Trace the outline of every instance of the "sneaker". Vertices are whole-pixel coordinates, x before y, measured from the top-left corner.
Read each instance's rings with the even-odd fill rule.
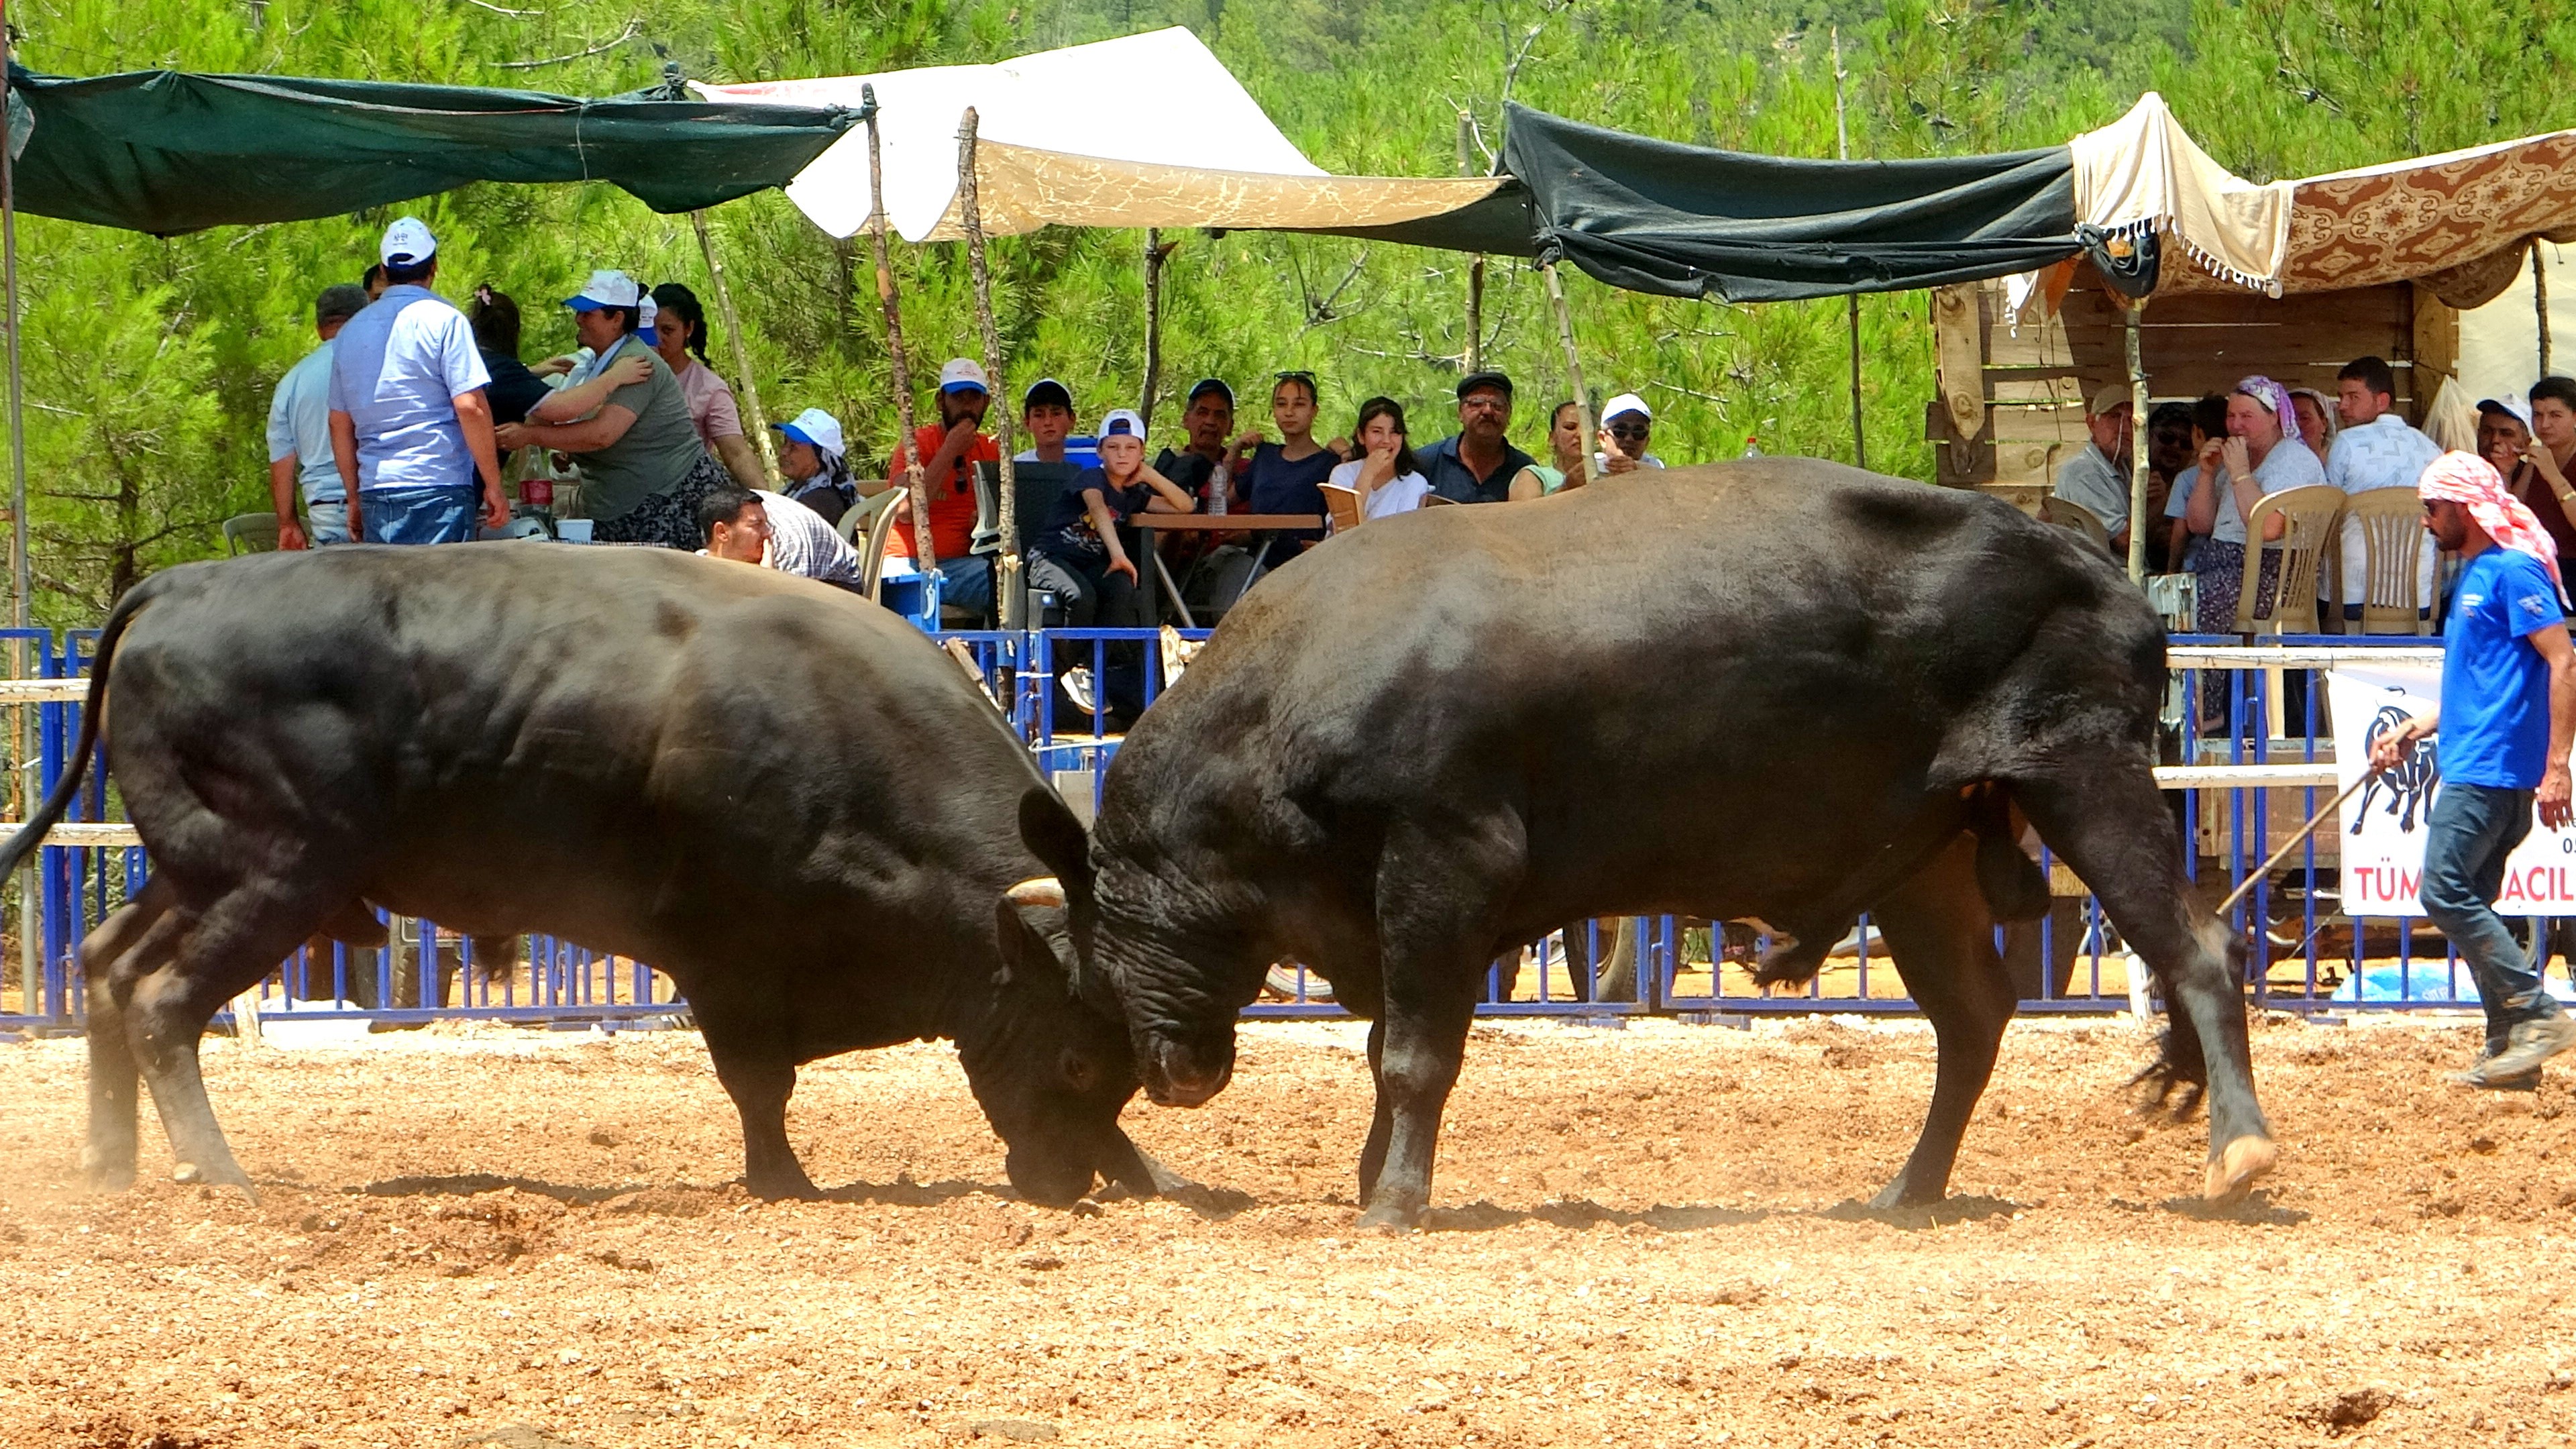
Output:
[[[2463,1073],[2464,1085],[2491,1087],[2536,1072],[2547,1059],[2576,1045],[2576,1017],[2562,1015],[2516,1024],[2511,1030],[2505,1051]]]
[[[1096,707],[1090,670],[1085,666],[1078,666],[1065,670],[1059,679],[1064,692],[1081,713],[1088,714],[1093,713]]]
[[[2483,1046],[2471,1067],[2465,1071],[2448,1074],[2446,1079],[2453,1084],[2472,1089],[2523,1092],[2538,1092],[2542,1073],[2538,1067],[2510,1077],[2489,1077],[2483,1069],[2499,1054],[2492,1046]]]

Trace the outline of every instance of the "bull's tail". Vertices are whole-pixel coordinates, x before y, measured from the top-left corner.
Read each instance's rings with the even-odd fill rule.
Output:
[[[99,638],[77,744],[65,771],[35,814],[0,849],[0,878],[14,872],[67,811],[82,785],[88,764],[95,753],[104,713],[110,668],[119,638],[151,591],[143,586],[130,590],[111,611]]]

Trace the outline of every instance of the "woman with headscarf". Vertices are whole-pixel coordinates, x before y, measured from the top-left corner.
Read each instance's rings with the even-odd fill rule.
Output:
[[[2303,443],[2323,462],[2329,458],[2337,428],[2338,408],[2336,402],[2317,389],[2303,387],[2290,390],[2292,405]]]
[[[2287,389],[2265,376],[2245,378],[2227,398],[2227,439],[2208,442],[2199,461],[2199,477],[2185,515],[2190,531],[2208,535],[2193,564],[2198,577],[2196,626],[2203,633],[2233,632],[2242,590],[2247,518],[2264,495],[2326,481],[2322,461],[2301,442],[2297,417]],[[2258,602],[2267,601],[2278,585],[2278,553],[2267,549],[2260,565]],[[2263,543],[2279,539],[2287,526],[2277,516],[2268,523]]]
[[[638,331],[649,299],[626,272],[604,269],[594,271],[582,292],[565,303],[574,312],[576,335],[595,359],[572,377],[572,385],[532,407],[528,423],[497,431],[503,448],[533,445],[573,455],[583,474],[582,509],[592,521],[595,542],[650,544],[693,552],[704,543],[696,515],[698,502],[709,489],[731,482],[725,470],[700,442],[676,376]],[[648,373],[643,380],[618,387],[586,417],[575,400],[578,385],[630,358],[644,359]]]
[[[730,385],[707,364],[707,325],[703,308],[692,289],[676,282],[655,286],[650,294],[656,306],[653,347],[678,380],[700,441],[744,488],[759,489],[768,485],[761,464],[745,434]]]

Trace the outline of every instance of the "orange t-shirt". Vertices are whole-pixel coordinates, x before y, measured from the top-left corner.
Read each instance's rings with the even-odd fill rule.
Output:
[[[939,559],[958,558],[969,554],[979,510],[972,470],[977,463],[999,463],[998,445],[992,437],[978,432],[946,479],[925,476],[933,543]],[[918,427],[914,442],[925,462],[934,457],[946,439],[948,429],[935,423]],[[914,557],[912,518],[900,519],[886,546],[889,555]],[[907,487],[908,455],[899,446],[891,462],[890,480],[897,489]]]

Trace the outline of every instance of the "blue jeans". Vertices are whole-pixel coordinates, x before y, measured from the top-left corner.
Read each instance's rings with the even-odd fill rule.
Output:
[[[306,506],[305,529],[309,546],[318,547],[351,543],[347,521],[346,501],[307,502]]]
[[[941,557],[936,565],[941,577],[941,604],[976,610],[988,610],[993,602],[993,563],[991,555],[968,554],[956,557]]]
[[[471,541],[476,537],[481,509],[480,487],[471,484],[460,487],[391,487],[366,489],[360,496],[360,514],[366,542],[393,544],[435,544]]]
[[[2420,898],[2428,918],[2442,931],[2470,968],[2486,1011],[2490,1045],[2498,1045],[2514,1025],[2558,1016],[2559,1004],[2542,989],[2542,975],[2532,956],[2519,948],[2492,906],[2500,893],[2508,854],[2529,834],[2535,791],[2444,781],[2429,816]],[[2545,963],[2546,935],[2536,944]]]

